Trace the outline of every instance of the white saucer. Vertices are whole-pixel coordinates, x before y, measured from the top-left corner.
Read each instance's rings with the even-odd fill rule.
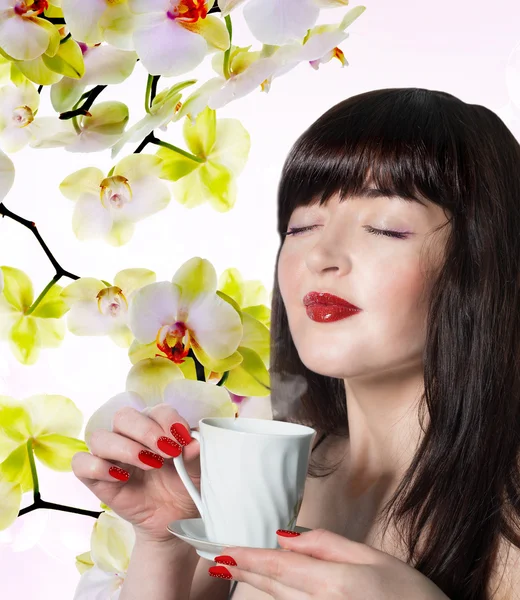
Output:
[[[170,523],[167,528],[170,532],[191,545],[195,548],[198,555],[213,562],[215,557],[222,553],[223,548],[227,546],[233,546],[237,544],[218,543],[207,540],[204,523],[202,518],[177,520]],[[295,525],[294,531],[303,533],[311,529]]]

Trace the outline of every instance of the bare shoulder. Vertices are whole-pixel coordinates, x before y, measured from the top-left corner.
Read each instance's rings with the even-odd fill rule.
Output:
[[[493,572],[488,585],[488,596],[497,600],[520,600],[520,549],[510,542],[503,538],[500,544]]]

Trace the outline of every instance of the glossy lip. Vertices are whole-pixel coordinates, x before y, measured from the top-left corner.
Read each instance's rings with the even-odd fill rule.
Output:
[[[346,307],[351,309],[360,311],[361,309],[342,298],[330,293],[324,292],[311,291],[303,297],[303,302],[305,306],[316,305],[321,305],[330,306],[332,305],[340,307]]]

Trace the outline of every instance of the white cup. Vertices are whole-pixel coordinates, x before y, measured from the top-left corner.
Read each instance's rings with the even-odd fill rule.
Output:
[[[209,417],[199,420],[199,432],[191,430],[191,436],[200,441],[201,495],[185,470],[182,454],[172,459],[177,471],[199,511],[205,527],[207,540],[224,545],[241,546],[263,548],[279,548],[276,529],[294,529],[302,501],[312,446],[317,430],[303,425],[264,419],[224,417]]]

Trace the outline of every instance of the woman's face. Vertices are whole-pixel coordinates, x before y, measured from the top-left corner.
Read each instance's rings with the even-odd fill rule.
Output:
[[[446,240],[450,225],[428,236],[431,230],[447,221],[442,208],[425,200],[425,205],[394,198],[369,198],[351,197],[340,203],[336,194],[325,204],[297,208],[290,217],[288,228],[314,227],[306,231],[286,236],[279,256],[278,277],[281,294],[287,313],[290,331],[301,360],[310,370],[323,375],[339,378],[370,377],[422,364],[422,355],[425,342],[427,305],[433,275],[442,264]],[[318,322],[310,318],[303,303],[304,296],[311,291],[325,291],[345,299],[363,310],[353,316],[332,322]],[[369,228],[407,233],[402,239],[372,233]]]

